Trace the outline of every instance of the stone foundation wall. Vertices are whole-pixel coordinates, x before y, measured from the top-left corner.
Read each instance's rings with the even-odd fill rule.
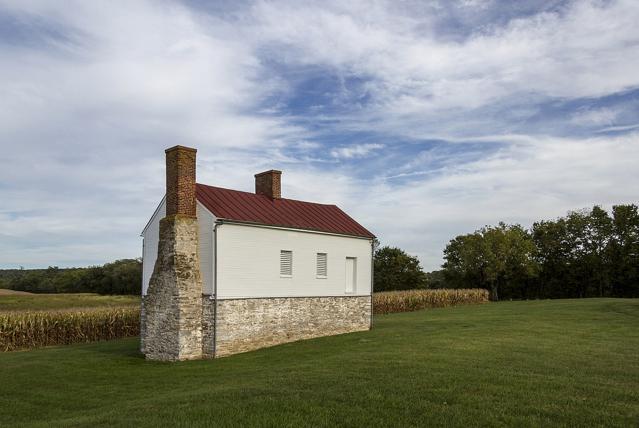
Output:
[[[202,296],[202,354],[203,358],[213,358],[215,349],[215,333],[214,329],[215,315],[215,300],[206,294],[205,296]]]
[[[267,298],[222,300],[218,301],[216,349],[216,357],[224,356],[289,342],[317,337],[369,330],[371,319],[371,296],[349,296],[343,297]],[[214,313],[210,311],[207,318]]]
[[[145,353],[146,351],[145,345],[146,333],[146,316],[145,303],[144,301],[146,296],[143,295],[141,299],[140,316],[140,352]]]

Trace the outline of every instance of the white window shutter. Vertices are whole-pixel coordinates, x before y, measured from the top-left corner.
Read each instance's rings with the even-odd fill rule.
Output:
[[[280,255],[280,275],[288,277],[288,276],[292,276],[292,262],[293,264],[292,255],[292,251],[285,250],[281,250]]]
[[[326,277],[327,275],[327,254],[325,253],[317,253],[316,274],[319,277]]]

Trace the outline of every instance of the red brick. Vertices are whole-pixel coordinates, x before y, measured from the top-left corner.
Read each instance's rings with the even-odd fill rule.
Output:
[[[277,170],[271,170],[256,174],[255,175],[255,194],[264,195],[272,199],[281,199],[281,176],[282,172]]]
[[[196,217],[196,154],[197,150],[179,145],[166,150],[166,216],[176,215],[177,214],[192,217]]]

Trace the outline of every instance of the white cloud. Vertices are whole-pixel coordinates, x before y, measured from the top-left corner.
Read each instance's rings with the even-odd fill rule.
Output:
[[[433,8],[425,7],[402,8],[391,2],[360,3],[324,2],[320,5],[311,6],[294,3],[258,3],[253,12],[257,23],[259,42],[274,47],[268,53],[290,64],[323,64],[338,73],[365,76],[370,79],[365,88],[373,99],[367,109],[353,113],[346,126],[354,127],[357,120],[361,129],[381,129],[395,133],[431,135],[433,128],[452,137],[465,134],[467,128],[459,124],[471,110],[500,103],[525,105],[544,97],[553,99],[597,97],[639,86],[639,58],[634,50],[639,40],[639,8],[635,2],[619,0],[614,2],[578,1],[558,10],[511,20],[505,27],[484,26],[477,28],[461,41],[440,40],[434,30],[436,18]],[[488,129],[496,118],[484,117]],[[470,123],[476,133],[478,124]]]
[[[162,149],[177,144],[197,146],[202,154],[261,147],[305,138],[306,131],[278,117],[259,113],[261,102],[282,84],[265,72],[250,45],[239,39],[232,25],[213,17],[202,16],[176,2],[141,2],[120,7],[108,2],[68,2],[63,6],[45,2],[4,3],[0,8],[17,23],[27,29],[23,39],[0,39],[0,140],[2,145],[0,174],[2,205],[0,209],[0,264],[30,264],[69,263],[73,260],[105,260],[139,255],[138,234],[162,193],[163,173]],[[77,252],[78,243],[95,248]]]
[[[639,124],[630,124],[632,125],[616,126],[612,126],[603,128],[596,131],[597,133],[616,132],[621,132],[634,130],[638,128],[639,128]]]
[[[383,242],[401,246],[419,255],[424,265],[430,269],[437,268],[441,261],[443,248],[450,239],[458,234],[470,232],[487,224],[495,224],[499,221],[518,222],[528,227],[535,221],[563,216],[567,211],[600,204],[609,208],[616,203],[637,203],[636,188],[627,184],[639,181],[639,170],[635,167],[639,156],[639,133],[619,137],[576,139],[547,137],[510,145],[478,160],[451,162],[442,173],[434,175],[417,175],[412,181],[396,183],[392,180],[372,180],[355,184],[359,190],[348,205],[356,217],[365,219],[373,232],[377,233]]]
[[[608,108],[604,107],[605,108],[591,109],[576,112],[571,117],[571,122],[578,125],[593,126],[610,126],[614,124],[617,117],[620,114],[620,110]]]
[[[631,184],[637,182],[638,134],[614,137],[554,138],[543,124],[524,132],[516,127],[539,112],[544,102],[592,99],[639,87],[639,57],[635,52],[639,39],[639,7],[630,0],[607,2],[583,1],[504,21],[493,16],[505,8],[496,2],[462,1],[458,17],[471,26],[446,28],[440,3],[352,2],[258,2],[216,15],[172,1],[127,3],[125,7],[108,2],[0,2],[0,9],[24,30],[0,32],[0,184],[0,265],[92,264],[140,254],[138,234],[164,191],[163,149],[177,143],[199,148],[199,181],[252,191],[254,173],[269,168],[284,169],[283,192],[288,197],[338,204],[387,242],[419,254],[428,269],[439,265],[442,248],[450,237],[499,220],[529,222],[593,204],[637,202]],[[308,114],[286,109],[288,98],[296,95],[297,85],[309,72],[336,75],[340,84],[328,89],[326,104]],[[604,131],[632,131],[636,125],[622,122],[626,109],[596,106],[566,115],[571,125],[602,126]],[[396,141],[442,139],[457,149],[419,152]],[[319,137],[355,131],[372,134],[377,143],[358,144],[345,138],[336,146]],[[495,143],[485,152],[467,143]],[[360,86],[348,87],[349,79],[358,79]]]
[[[372,152],[376,150],[382,149],[384,147],[382,144],[372,143],[365,144],[357,144],[348,146],[340,147],[331,150],[331,156],[335,158],[343,158],[347,159],[358,158],[364,157],[368,155]]]

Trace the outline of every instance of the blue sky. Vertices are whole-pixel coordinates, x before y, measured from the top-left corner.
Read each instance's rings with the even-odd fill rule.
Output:
[[[445,243],[453,237],[502,220],[530,226],[537,219],[553,218],[582,207],[638,202],[639,159],[639,5],[634,1],[431,1],[215,2],[179,1],[94,2],[0,1],[0,267],[81,266],[141,255],[140,232],[164,192],[164,149],[178,143],[198,148],[198,182],[252,191],[254,173],[271,168],[283,169],[283,196],[339,205],[380,237],[383,244],[400,246],[420,258],[426,270],[439,268]]]

